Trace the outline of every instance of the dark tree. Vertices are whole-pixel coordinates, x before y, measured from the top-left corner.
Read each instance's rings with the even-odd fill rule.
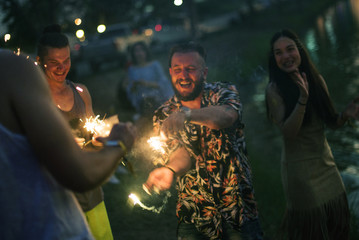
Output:
[[[74,20],[72,19],[81,7],[81,1],[73,0],[22,0],[2,0],[0,3],[0,7],[5,15],[3,22],[8,28],[8,31],[11,35],[11,41],[7,42],[7,47],[12,48],[20,47],[23,51],[30,52],[34,52],[37,40],[45,26],[53,23],[57,23],[65,25],[69,22]]]

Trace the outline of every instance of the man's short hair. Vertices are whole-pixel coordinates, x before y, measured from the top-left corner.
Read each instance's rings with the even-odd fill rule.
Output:
[[[67,37],[61,30],[61,26],[57,24],[53,24],[44,28],[43,33],[38,43],[37,50],[37,54],[40,58],[41,59],[45,56],[46,56],[48,52],[48,48],[63,48],[69,46],[69,41]]]
[[[205,50],[203,46],[197,43],[191,42],[186,42],[188,43],[183,43],[176,45],[175,46],[171,48],[169,58],[169,67],[171,67],[172,58],[175,53],[181,53],[196,52],[203,58],[204,62],[205,63],[207,55]]]

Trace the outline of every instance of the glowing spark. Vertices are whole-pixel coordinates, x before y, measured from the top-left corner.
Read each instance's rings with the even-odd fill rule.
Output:
[[[77,86],[76,88],[79,92],[83,92],[83,89],[81,87]]]
[[[155,154],[155,156],[152,156],[152,160],[154,165],[161,164],[161,165],[165,164],[164,160],[162,158],[163,155],[167,153],[166,152],[165,149],[167,145],[166,142],[167,139],[165,135],[161,132],[160,136],[158,136],[152,137],[147,140],[147,142],[153,151],[158,154]]]
[[[135,194],[131,193],[129,196],[130,199],[132,199],[134,205],[138,204],[138,206],[139,204],[142,208],[147,209],[149,208],[145,206],[139,199]]]
[[[59,105],[56,106],[60,109],[61,109],[61,106]]]
[[[159,153],[164,154],[165,154],[165,150],[164,149],[166,146],[166,138],[164,134],[161,131],[160,136],[151,137],[148,141],[147,141],[153,150]]]
[[[14,52],[18,57],[20,54],[20,48],[18,48],[16,53],[14,50]]]
[[[140,200],[135,194],[131,193],[129,196],[129,197],[133,202],[134,205],[138,204],[141,208],[146,210],[151,211],[158,214],[162,211],[164,207],[167,203],[168,202],[168,198],[172,196],[171,195],[169,191],[167,191],[162,203],[162,206],[161,206],[157,208],[154,206],[149,207],[143,204]]]
[[[85,121],[84,128],[89,132],[93,134],[95,134],[99,136],[108,136],[110,132],[111,128],[111,125],[106,123],[105,121],[99,119],[100,116],[98,115],[94,118],[91,116],[90,118],[86,118]],[[81,120],[82,122],[82,119]]]
[[[36,63],[35,61],[35,65],[38,65],[37,61]]]

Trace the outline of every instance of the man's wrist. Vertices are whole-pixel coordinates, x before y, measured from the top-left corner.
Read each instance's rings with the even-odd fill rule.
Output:
[[[166,165],[162,166],[168,169],[175,175],[176,175],[176,171],[174,170],[175,169],[170,166]]]
[[[124,141],[118,140],[119,141],[113,140],[109,140],[111,141],[107,141],[104,145],[110,147],[121,147],[121,148],[124,153],[125,156],[127,153],[127,148],[123,142]]]

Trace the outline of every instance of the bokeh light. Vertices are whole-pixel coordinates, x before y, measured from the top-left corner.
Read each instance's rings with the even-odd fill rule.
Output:
[[[153,34],[153,30],[151,29],[146,29],[144,32],[145,36],[152,36]]]
[[[11,35],[9,34],[5,34],[4,37],[4,41],[6,42],[10,40],[11,39]]]
[[[161,24],[157,24],[155,27],[155,31],[157,31],[157,32],[162,30],[162,25]]]
[[[83,30],[81,29],[80,29],[76,31],[76,37],[80,39],[81,38],[83,38],[85,34]]]
[[[181,6],[183,3],[183,1],[181,0],[174,0],[174,5],[177,6]]]
[[[76,18],[74,21],[74,22],[77,26],[81,25],[82,21],[80,18]]]
[[[97,30],[99,33],[103,33],[106,29],[106,26],[104,24],[100,24],[99,26],[98,24]]]

